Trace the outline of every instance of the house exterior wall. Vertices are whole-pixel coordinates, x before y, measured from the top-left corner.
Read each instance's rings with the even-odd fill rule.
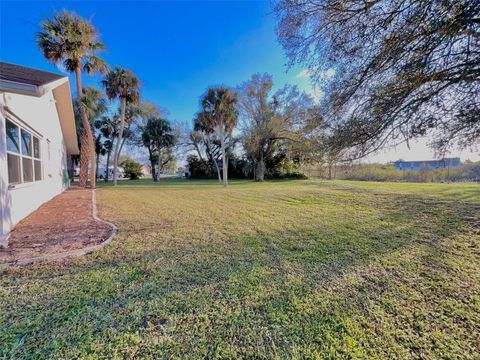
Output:
[[[67,154],[55,101],[51,90],[40,97],[4,92],[0,92],[0,199],[1,207],[0,240],[5,239],[13,226],[44,203],[63,191],[68,187],[68,181],[64,175],[67,168]],[[8,179],[6,131],[6,118],[29,131],[39,138],[43,178],[39,181],[15,185],[14,187],[8,185]]]

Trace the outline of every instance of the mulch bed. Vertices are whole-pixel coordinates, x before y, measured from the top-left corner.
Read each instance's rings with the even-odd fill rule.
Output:
[[[0,249],[0,263],[4,263],[51,254],[55,254],[99,244],[109,237],[112,230],[108,225],[95,220],[92,216],[92,190],[78,189],[73,188],[64,192],[43,205],[16,225],[10,236],[7,249]]]

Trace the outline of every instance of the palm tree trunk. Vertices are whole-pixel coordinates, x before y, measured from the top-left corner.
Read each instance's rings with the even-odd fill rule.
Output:
[[[157,143],[158,160],[158,169],[156,181],[159,181],[160,180],[161,172],[161,158],[159,149],[159,145]]]
[[[79,188],[80,187],[85,188],[87,183],[88,175],[89,155],[88,144],[88,140],[87,135],[85,129],[82,129],[81,134],[80,160]]]
[[[155,164],[153,160],[153,153],[150,147],[148,147],[149,154],[149,158],[151,167],[152,181],[156,181]]]
[[[107,153],[106,167],[105,176],[105,182],[108,182],[109,178],[109,167],[111,152],[111,147],[110,147]]]
[[[211,150],[210,141],[209,143],[208,137],[205,136],[204,138],[206,146],[206,149],[207,155],[212,162],[214,163],[217,173],[219,183],[222,183],[222,180],[220,170],[218,165],[217,160]]]
[[[202,155],[199,147],[197,142],[194,142],[194,146],[199,156],[200,161],[204,164],[206,164],[206,162]]]
[[[223,130],[222,130],[220,136],[221,145],[222,157],[222,171],[223,183],[224,187],[227,187],[228,185],[228,172],[226,159],[226,155],[225,142]]]
[[[121,100],[120,122],[121,120],[120,127],[118,137],[115,147],[114,159],[113,178],[113,185],[116,186],[117,184],[117,173],[118,161],[120,153],[120,145],[122,141],[123,133],[125,125],[125,118],[126,102],[126,98],[122,97]]]
[[[217,171],[218,179],[219,183],[222,183],[222,178],[220,169],[218,165],[218,163],[216,159],[214,159],[214,163]]]
[[[88,163],[92,164],[91,165],[90,174],[90,187],[94,190],[96,183],[95,178],[96,180],[95,168],[93,165],[95,162],[95,150],[93,136],[91,128],[87,114],[83,106],[82,102],[83,96],[83,92],[81,74],[81,69],[78,65],[75,71],[76,76],[77,94],[78,101],[80,105],[80,109],[82,120],[82,124],[84,128],[86,136],[88,153],[84,154],[83,162],[81,159],[82,166],[80,170],[84,168],[84,172],[88,175]],[[84,184],[80,184],[81,187],[86,187],[86,183]],[[88,159],[85,159],[86,155]]]
[[[96,166],[95,170],[96,180],[98,176],[99,161],[100,155],[100,153],[97,153],[96,156]]]
[[[125,137],[122,137],[122,142],[120,146],[119,153],[119,155],[122,151],[124,145],[127,138]],[[130,128],[130,124],[128,124],[127,129],[127,135],[128,133]],[[121,135],[123,136],[123,134]]]

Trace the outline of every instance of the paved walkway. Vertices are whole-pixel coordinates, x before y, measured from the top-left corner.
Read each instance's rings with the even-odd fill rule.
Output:
[[[92,215],[93,206],[92,199],[92,191],[83,189],[70,189],[52,199],[16,225],[10,236],[7,249],[0,249],[0,264],[9,263],[31,258],[42,257],[48,255],[57,254],[101,244],[111,235],[112,229],[108,224],[95,220]]]

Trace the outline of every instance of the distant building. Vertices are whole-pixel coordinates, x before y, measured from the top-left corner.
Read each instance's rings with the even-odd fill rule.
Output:
[[[147,164],[143,164],[142,167],[142,172],[143,176],[150,176],[152,174],[152,170],[151,165]]]
[[[393,163],[397,170],[408,170],[419,171],[424,169],[429,170],[433,170],[447,168],[453,168],[461,165],[460,158],[442,158],[444,159],[436,160],[414,161],[409,161],[399,160]]]

